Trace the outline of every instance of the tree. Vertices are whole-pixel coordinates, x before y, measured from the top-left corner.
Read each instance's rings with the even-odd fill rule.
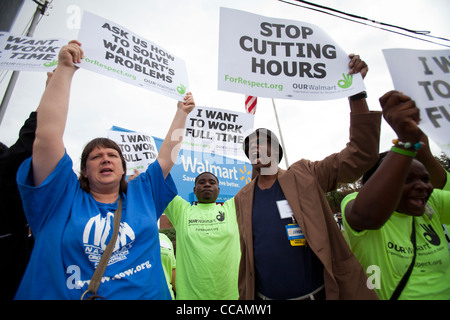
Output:
[[[438,162],[439,161],[446,171],[450,171],[450,160],[442,151],[439,157],[435,156],[434,156]]]
[[[170,227],[172,228],[160,229],[159,231],[160,233],[164,233],[171,241],[173,245],[174,250],[174,254],[176,251],[176,231],[174,227]]]
[[[361,179],[360,179],[353,183],[347,183],[339,184],[337,189],[334,191],[328,192],[326,195],[327,200],[333,213],[341,212],[340,207],[341,202],[345,196],[349,194],[360,190],[361,188]]]

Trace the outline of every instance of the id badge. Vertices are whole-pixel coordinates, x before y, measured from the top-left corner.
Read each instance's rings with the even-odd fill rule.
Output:
[[[289,224],[285,226],[286,228],[288,238],[290,242],[291,246],[306,246],[306,239],[298,224]]]

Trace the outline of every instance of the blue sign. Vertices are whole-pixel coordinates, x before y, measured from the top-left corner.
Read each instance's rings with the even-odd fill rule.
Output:
[[[173,178],[178,190],[178,194],[187,201],[191,202],[198,201],[193,191],[195,178],[201,173],[207,171],[212,173],[218,177],[220,190],[219,196],[216,202],[224,202],[235,195],[241,188],[251,181],[252,173],[252,167],[250,163],[219,155],[183,149],[181,149],[177,159],[170,173]],[[154,137],[155,143],[159,151],[163,139],[159,138]]]
[[[251,181],[252,173],[252,168],[251,163],[224,156],[185,149],[181,149],[174,165],[170,173],[175,183],[178,190],[178,195],[190,203],[198,201],[193,191],[195,179],[199,174],[207,171],[212,173],[218,177],[220,190],[219,196],[216,202],[224,202],[235,195],[241,188]],[[157,148],[159,150],[163,141],[161,138],[153,137]],[[119,127],[113,126],[112,130],[127,132],[132,131],[125,129]]]

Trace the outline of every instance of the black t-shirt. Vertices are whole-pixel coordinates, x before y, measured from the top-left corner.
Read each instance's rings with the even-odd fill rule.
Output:
[[[323,265],[309,246],[291,246],[285,226],[293,223],[292,218],[281,219],[276,202],[286,199],[277,179],[271,188],[262,190],[256,185],[254,196],[252,214],[252,221],[256,280],[256,290],[266,296],[273,299],[289,299],[298,297],[312,292],[323,284]]]

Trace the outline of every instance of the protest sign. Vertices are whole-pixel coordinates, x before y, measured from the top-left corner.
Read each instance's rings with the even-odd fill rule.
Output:
[[[242,187],[251,182],[252,172],[252,165],[247,161],[243,161],[220,155],[185,149],[181,149],[173,167],[170,173],[175,183],[179,196],[191,203],[198,200],[193,191],[196,176],[206,171],[210,172],[217,176],[219,181],[220,193],[216,202],[224,202],[235,195]],[[163,141],[161,138],[154,137],[158,151]]]
[[[234,196],[242,187],[251,182],[252,172],[252,165],[247,161],[243,161],[215,154],[206,153],[199,151],[181,149],[170,172],[177,188],[178,193],[182,198],[191,203],[198,200],[193,191],[195,179],[199,174],[207,171],[212,173],[218,177],[219,180],[220,194],[216,202],[223,202]],[[137,168],[140,173],[144,172],[147,168],[149,164],[155,160],[163,142],[163,139],[145,134],[135,132],[115,126],[109,131],[108,137],[118,143],[122,151],[127,162],[127,175],[134,174],[134,168]],[[148,159],[145,155],[148,149],[154,149],[151,156],[155,159]],[[133,161],[137,158],[142,158],[142,162],[139,162]],[[138,151],[143,150],[143,154]],[[147,160],[144,164],[144,159]]]
[[[50,39],[39,39],[23,36],[14,35],[8,32],[0,32],[0,69],[20,71],[51,71],[57,66],[58,60],[58,54],[61,47],[69,42],[67,40],[54,38]]]
[[[447,156],[450,156],[450,50],[422,50],[400,49],[384,49],[383,51],[393,82],[395,89],[401,91],[412,98],[420,110],[421,118],[420,128],[436,143]]]
[[[323,100],[343,98],[355,94],[364,90],[364,84],[360,74],[348,75],[349,56],[323,31],[317,26],[303,22],[265,17],[233,9],[220,8],[219,58],[219,90],[229,91],[262,97],[303,100]]]
[[[177,57],[160,46],[111,21],[85,11],[83,16],[78,39],[81,43],[85,56],[79,66],[98,73],[150,90],[181,101],[188,89],[188,78],[184,61]]]
[[[326,33],[317,26],[303,22],[265,17],[237,10],[222,7],[220,13],[219,56],[218,89],[221,90],[263,97],[303,100],[324,100],[341,98],[356,94],[364,90],[364,85],[360,74],[348,75],[349,56]]]
[[[246,113],[237,112],[221,109],[197,106],[188,116],[186,122],[186,126],[182,144],[182,148],[187,149],[238,157],[245,156],[242,149],[242,143],[246,136],[253,131],[254,115]]]
[[[145,171],[150,163],[156,160],[158,153],[153,137],[144,133],[134,132],[114,126],[108,133],[108,138],[116,142],[120,147],[127,164],[127,170],[126,175],[130,175],[134,174],[134,169],[138,170],[141,173]]]

